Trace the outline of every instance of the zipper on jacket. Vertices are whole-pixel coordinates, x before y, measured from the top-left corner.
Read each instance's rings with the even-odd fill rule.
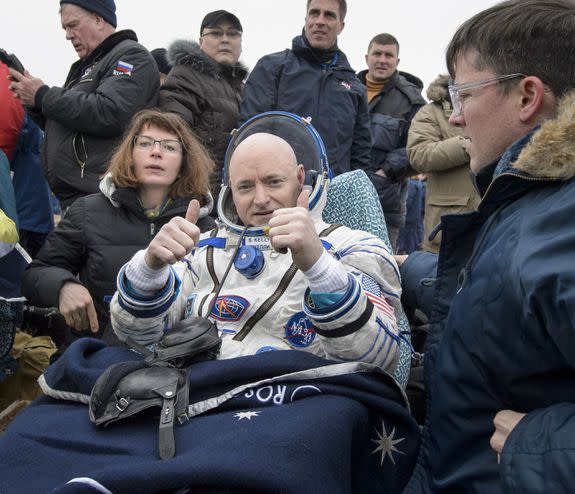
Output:
[[[154,236],[155,232],[155,223],[153,222],[151,223],[150,224],[150,233],[152,237]]]
[[[320,109],[323,101],[323,96],[325,92],[325,88],[328,78],[333,72],[332,68],[324,66],[323,71],[322,79],[319,88],[318,92],[317,103],[314,109],[314,113],[312,116],[312,123],[319,120]]]

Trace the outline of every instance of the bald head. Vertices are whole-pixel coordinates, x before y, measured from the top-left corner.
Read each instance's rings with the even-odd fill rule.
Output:
[[[297,160],[294,152],[291,146],[283,139],[273,134],[261,133],[256,133],[248,137],[241,142],[235,150],[231,158],[229,169],[230,181],[239,164],[258,158],[266,157],[271,161],[278,160],[297,168]]]
[[[295,154],[291,146],[283,139],[275,135],[264,133],[256,133],[243,140],[234,151],[231,158],[229,168],[229,182],[238,215],[244,224],[252,226],[261,226],[267,224],[274,210],[281,208],[294,207],[303,185],[305,173],[303,165],[297,163]]]

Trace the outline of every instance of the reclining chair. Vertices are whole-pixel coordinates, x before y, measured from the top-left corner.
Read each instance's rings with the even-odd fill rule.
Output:
[[[357,170],[337,176],[332,180],[328,193],[328,199],[323,215],[324,221],[331,223],[339,223],[352,229],[362,230],[371,233],[384,241],[391,251],[391,247],[383,213],[376,190],[368,177],[363,170]],[[405,314],[402,310],[397,316],[401,338],[400,357],[394,376],[405,390],[410,373],[412,349],[410,338],[410,326]]]

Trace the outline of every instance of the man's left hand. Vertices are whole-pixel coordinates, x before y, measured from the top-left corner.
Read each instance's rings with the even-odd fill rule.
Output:
[[[489,442],[492,448],[497,454],[498,462],[506,441],[511,432],[519,422],[526,414],[508,410],[498,412],[494,419],[495,431]]]
[[[16,98],[20,99],[23,105],[31,107],[35,107],[35,97],[37,90],[45,84],[41,79],[33,77],[26,70],[23,74],[11,68],[9,70],[12,81],[9,88]]]
[[[315,229],[314,222],[310,216],[308,208],[310,192],[305,188],[298,197],[296,207],[277,209],[269,223],[269,236],[272,247],[276,250],[288,248],[291,252],[293,262],[301,271],[308,271],[322,255],[324,248]]]

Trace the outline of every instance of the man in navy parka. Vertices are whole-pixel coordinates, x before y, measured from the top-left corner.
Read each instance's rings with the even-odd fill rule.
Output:
[[[367,99],[365,87],[356,76],[345,55],[340,49],[337,42],[338,36],[344,28],[347,9],[347,0],[306,0],[306,10],[305,25],[301,35],[294,38],[290,49],[266,55],[259,60],[247,80],[240,110],[239,124],[243,124],[250,118],[263,112],[277,110],[289,112],[308,118],[319,133],[325,145],[330,169],[334,176],[351,170],[362,169],[369,173],[371,169],[371,138]]]
[[[572,492],[575,467],[575,7],[573,0],[506,0],[474,16],[459,28],[447,50],[447,64],[453,81],[450,91],[454,111],[449,122],[461,127],[469,143],[470,166],[482,199],[476,212],[441,217],[442,240],[439,258],[423,252],[410,255],[402,266],[405,297],[410,300],[435,276],[432,306],[419,299],[418,305],[427,310],[431,323],[425,354],[425,383],[427,395],[427,415],[419,461],[405,493],[518,493],[522,494]]]

